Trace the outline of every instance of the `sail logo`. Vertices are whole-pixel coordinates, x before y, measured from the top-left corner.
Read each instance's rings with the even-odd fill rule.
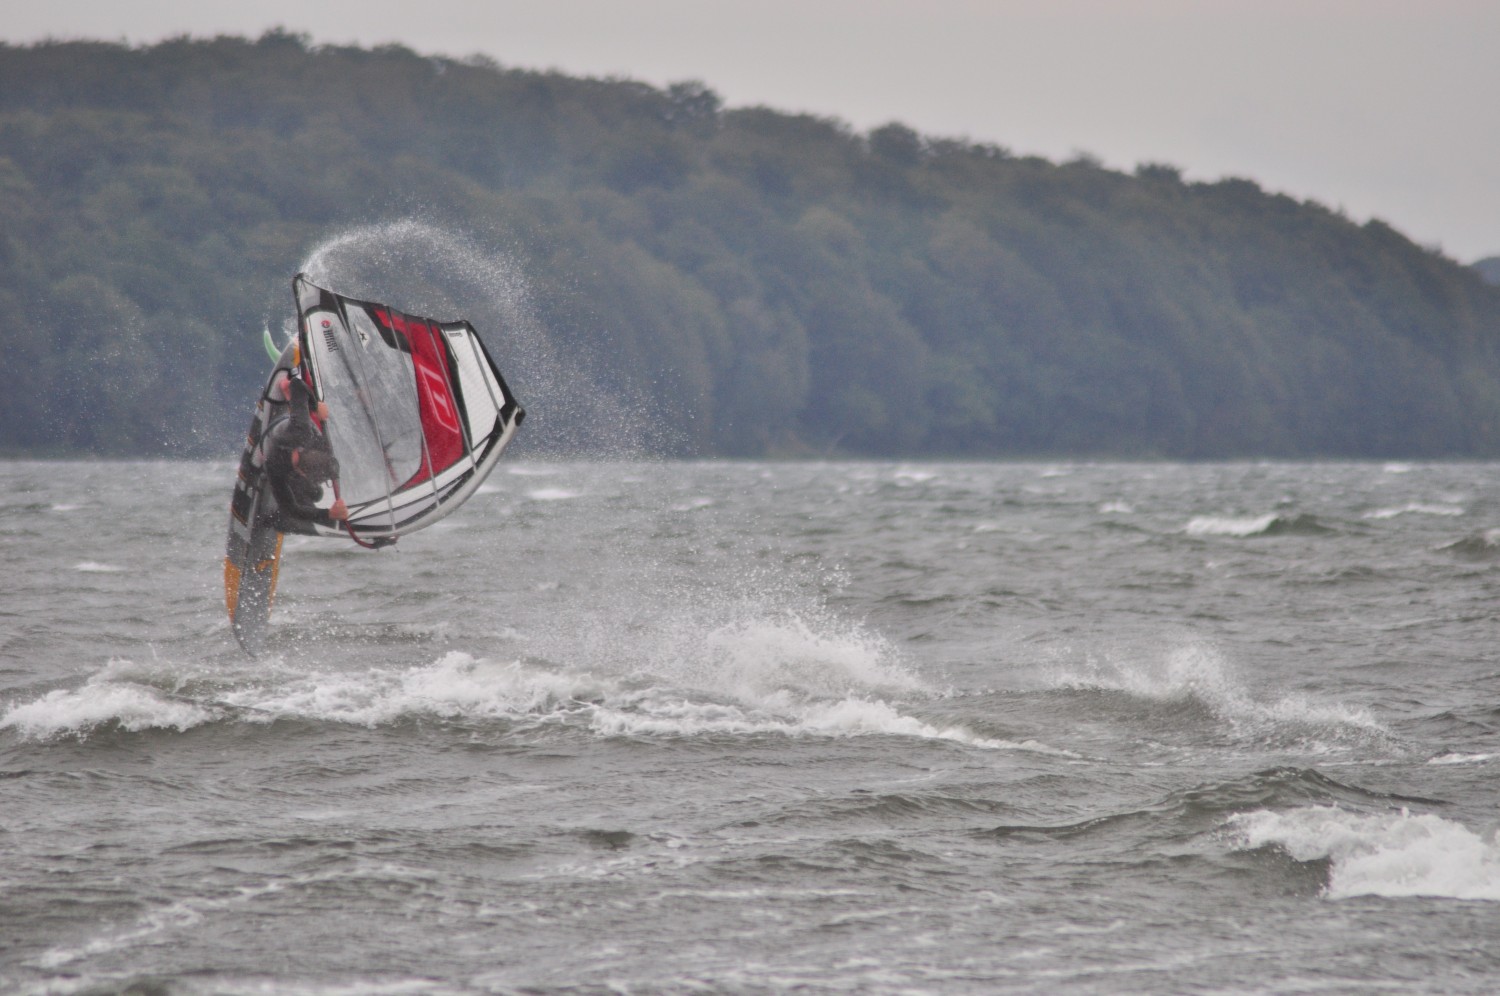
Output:
[[[329,319],[325,318],[321,322],[321,327],[324,339],[326,349],[331,352],[338,351],[339,347],[336,337],[332,327],[332,323]]]
[[[428,403],[426,409],[442,427],[454,433],[459,432],[459,425],[452,399],[445,380],[440,373],[425,363],[417,363],[416,369],[424,388],[423,393]]]

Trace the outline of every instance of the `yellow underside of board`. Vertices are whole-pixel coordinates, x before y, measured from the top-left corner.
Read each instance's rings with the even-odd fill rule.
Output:
[[[238,595],[241,573],[231,558],[226,557],[224,561],[224,583],[226,607],[232,623],[234,618],[238,600]]]
[[[242,577],[242,570],[227,556],[224,561],[224,582],[226,607],[231,621],[235,619]],[[268,608],[273,604],[277,585],[284,533],[278,533],[274,552],[271,558],[256,563],[252,569],[257,573],[263,573],[269,569],[271,575],[267,602]]]

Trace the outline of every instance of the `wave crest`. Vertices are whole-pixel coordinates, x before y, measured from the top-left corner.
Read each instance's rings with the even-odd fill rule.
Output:
[[[1318,702],[1297,694],[1287,694],[1277,698],[1263,699],[1252,696],[1223,655],[1213,646],[1192,642],[1157,654],[1133,655],[1112,659],[1090,658],[1084,667],[1059,667],[1051,677],[1051,684],[1062,689],[1116,692],[1152,703],[1192,703],[1200,706],[1231,735],[1249,734],[1262,738],[1268,733],[1314,740],[1362,740],[1371,735],[1388,736],[1385,730],[1366,710],[1339,704]]]
[[[1249,517],[1215,516],[1198,516],[1190,520],[1184,528],[1185,535],[1198,537],[1213,536],[1225,536],[1237,538],[1286,535],[1321,535],[1336,531],[1319,521],[1315,516],[1306,513],[1290,516],[1269,513],[1264,515]]]
[[[1440,551],[1452,554],[1462,559],[1481,561],[1500,559],[1500,529],[1491,529],[1474,533],[1452,543],[1439,547]]]
[[[92,680],[77,690],[54,690],[33,701],[12,706],[0,718],[0,729],[12,730],[27,739],[45,739],[72,734],[81,736],[99,727],[113,725],[127,732],[140,732],[151,729],[174,729],[180,732],[212,721],[222,714],[220,710],[208,705],[178,699],[149,686]]]
[[[1358,896],[1423,897],[1500,901],[1500,847],[1494,837],[1484,838],[1461,824],[1430,814],[1413,815],[1407,811],[1365,815],[1333,807],[1318,806],[1283,812],[1261,810],[1232,816],[1227,824],[1238,845],[1245,849],[1276,847],[1300,862],[1329,861],[1331,865],[1325,895],[1333,900]]]
[[[875,734],[954,742],[981,748],[1050,750],[1045,745],[997,739],[912,714],[903,700],[930,695],[919,680],[894,659],[886,642],[860,629],[817,629],[798,617],[746,621],[664,641],[662,657],[647,661],[626,654],[627,667],[606,674],[549,662],[496,661],[453,650],[431,662],[398,669],[309,670],[283,662],[251,671],[204,675],[189,667],[114,661],[76,690],[55,690],[32,702],[16,705],[0,718],[0,726],[33,740],[88,732],[111,724],[125,731],[190,728],[218,721],[265,724],[280,720],[386,726],[423,718],[466,724],[500,724],[512,731],[550,727],[583,730],[594,736],[666,736],[765,734],[836,737]]]

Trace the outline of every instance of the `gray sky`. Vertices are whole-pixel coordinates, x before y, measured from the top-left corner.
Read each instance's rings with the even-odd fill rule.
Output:
[[[1272,189],[1344,209],[1357,220],[1380,216],[1416,240],[1467,262],[1500,252],[1500,0],[421,0],[139,0],[131,5],[114,0],[6,1],[0,37],[18,43],[53,37],[151,42],[171,35],[258,34],[274,24],[309,34],[315,42],[374,44],[396,41],[423,53],[459,56],[483,52],[509,67],[556,69],[579,75],[622,75],[656,84],[701,79],[734,106],[758,104],[840,118],[861,129],[897,119],[927,134],[991,142],[1058,160],[1085,151],[1120,169],[1148,160],[1178,165],[1193,180],[1245,175]]]

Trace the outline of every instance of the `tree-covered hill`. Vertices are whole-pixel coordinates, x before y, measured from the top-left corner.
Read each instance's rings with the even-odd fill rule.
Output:
[[[266,365],[258,335],[263,320],[289,310],[288,280],[312,248],[347,227],[412,216],[513,256],[529,287],[530,308],[558,356],[577,356],[595,378],[646,397],[683,454],[1251,456],[1500,456],[1500,288],[1377,221],[1362,225],[1326,208],[1267,192],[1248,180],[1188,184],[1168,165],[1114,173],[1085,158],[1059,165],[968,142],[924,137],[896,123],[859,135],[837,122],[758,108],[726,109],[707,87],[583,79],[417,55],[409,50],[320,47],[279,31],[257,39],[174,40],[143,49],[95,42],[0,48],[0,351],[9,383],[0,395],[0,453],[233,454]],[[546,389],[514,385],[538,417],[549,407]]]
[[[1494,285],[1500,285],[1500,256],[1492,256],[1475,262],[1471,265],[1487,283]]]

